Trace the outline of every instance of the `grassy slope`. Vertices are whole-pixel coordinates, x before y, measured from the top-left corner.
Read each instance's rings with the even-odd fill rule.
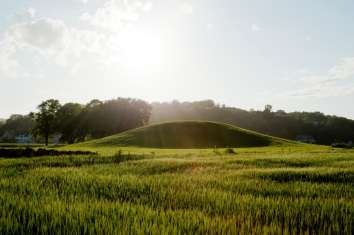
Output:
[[[182,149],[201,148],[207,148],[244,147],[259,147],[277,145],[286,145],[295,144],[294,142],[288,141],[239,128],[229,125],[211,122],[186,121],[184,122],[171,122],[154,125],[136,129],[108,137],[79,144],[74,146],[81,147],[85,147],[130,146],[160,148],[178,148]]]

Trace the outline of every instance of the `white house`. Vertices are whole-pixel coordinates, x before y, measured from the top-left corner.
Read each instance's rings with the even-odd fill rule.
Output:
[[[23,134],[19,135],[15,137],[16,143],[21,144],[26,144],[33,143],[33,139],[32,135],[28,134]]]

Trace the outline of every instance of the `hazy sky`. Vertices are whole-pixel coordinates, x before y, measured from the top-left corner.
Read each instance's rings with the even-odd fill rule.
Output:
[[[94,98],[105,100],[118,97],[133,97],[153,101],[190,100],[213,99],[217,102],[246,109],[262,109],[266,103],[273,104],[274,109],[316,111],[354,118],[354,1],[350,0],[193,0],[59,0],[0,0],[0,117],[7,117],[13,113],[26,113],[33,110],[43,100],[54,97],[62,102],[74,101],[84,103]]]

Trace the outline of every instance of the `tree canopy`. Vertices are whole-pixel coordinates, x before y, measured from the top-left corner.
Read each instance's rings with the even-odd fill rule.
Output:
[[[31,115],[13,115],[0,126],[0,141],[13,141],[17,135],[33,133],[44,138],[47,143],[53,134],[59,134],[63,143],[71,143],[108,136],[151,123],[156,123],[168,121],[187,120],[215,121],[230,124],[263,133],[292,140],[304,139],[312,140],[319,144],[331,144],[335,142],[346,142],[354,140],[354,121],[346,118],[328,115],[318,112],[296,112],[288,113],[283,110],[274,111],[272,105],[265,105],[264,109],[260,111],[253,110],[249,111],[217,104],[212,100],[205,100],[194,102],[180,102],[176,100],[170,102],[150,104],[142,100],[127,98],[119,98],[105,101],[95,99],[86,104],[68,103],[62,105],[56,100],[48,100],[38,105],[38,112]]]
[[[15,115],[11,115],[9,119],[5,120],[4,122],[0,122],[0,140],[4,142],[15,142],[15,140],[16,136],[21,135],[26,135],[30,134],[34,126],[34,122],[30,116],[29,115],[25,115],[13,114]]]
[[[39,135],[43,136],[45,140],[45,144],[48,145],[50,135],[54,134],[57,130],[58,126],[58,121],[57,116],[59,109],[60,111],[61,106],[58,100],[51,99],[43,102],[37,107],[38,111],[37,113],[33,113],[30,115],[34,118],[35,122],[35,126],[33,132],[34,130],[35,135]]]
[[[87,104],[83,105],[76,103],[68,103],[61,105],[58,100],[49,100],[45,101],[38,106],[38,112],[31,115],[35,121],[34,134],[44,137],[46,145],[48,144],[50,136],[54,134],[61,135],[61,142],[72,143],[93,138],[98,138],[114,134],[144,125],[148,123],[150,116],[151,108],[149,104],[144,101],[138,99],[122,98],[112,99],[114,100],[102,101],[96,99],[91,101]]]
[[[346,142],[354,140],[354,121],[346,118],[328,115],[318,112],[297,112],[287,113],[283,110],[273,111],[272,105],[266,105],[263,111],[247,110],[216,104],[210,100],[205,101],[191,102],[180,102],[176,101],[170,102],[152,104],[152,115],[150,121],[152,123],[156,123],[168,121],[183,120],[197,120],[214,121],[226,123],[238,126],[247,129],[271,135],[288,139],[296,140],[303,136],[307,136],[313,138],[316,143],[329,145],[335,142]]]

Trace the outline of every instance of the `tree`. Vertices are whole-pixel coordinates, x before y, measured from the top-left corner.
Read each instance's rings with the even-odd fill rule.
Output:
[[[271,113],[273,108],[272,105],[267,104],[266,106],[265,104],[264,112],[267,113]]]
[[[9,119],[7,119],[4,123],[0,122],[0,139],[2,139],[2,141],[10,142],[14,142],[17,135],[26,135],[30,134],[34,126],[34,122],[32,118],[28,115],[23,115],[13,114],[15,115],[11,115]]]
[[[148,123],[150,117],[151,107],[149,104],[142,100],[125,98],[120,98],[103,102],[98,100],[94,100],[87,104],[80,114],[78,124],[76,130],[76,140],[83,140],[89,138],[98,138],[122,132],[131,129],[142,126]]]
[[[39,112],[31,114],[35,121],[36,122],[34,130],[34,134],[37,135],[37,134],[43,136],[45,140],[45,144],[48,145],[50,135],[54,134],[57,130],[58,129],[57,122],[57,114],[61,107],[61,106],[58,100],[51,99],[43,102],[37,107],[39,111]]]
[[[61,139],[61,140],[70,144],[74,143],[77,138],[76,136],[77,126],[79,125],[80,121],[80,115],[83,109],[83,105],[76,103],[68,103],[64,105],[58,110],[58,111],[56,115],[56,119],[58,131],[62,134]]]

